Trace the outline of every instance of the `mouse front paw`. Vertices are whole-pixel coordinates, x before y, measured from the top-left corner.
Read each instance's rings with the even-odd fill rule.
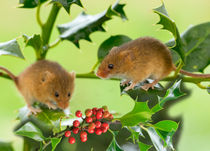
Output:
[[[49,101],[47,101],[46,104],[47,105],[49,109],[53,109],[53,110],[57,109],[57,106],[52,103]]]
[[[29,115],[33,114],[37,115],[36,114],[41,112],[42,110],[38,108],[35,108],[31,106],[28,106],[28,108],[30,111]]]

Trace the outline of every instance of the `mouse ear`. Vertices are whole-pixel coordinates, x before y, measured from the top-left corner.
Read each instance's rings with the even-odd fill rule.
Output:
[[[111,53],[113,52],[119,47],[116,46],[112,47],[112,49],[108,52]]]
[[[52,72],[46,71],[42,73],[41,81],[44,82],[46,82],[52,80],[54,78],[54,74],[50,73]]]
[[[75,71],[73,71],[69,73],[73,80],[74,78],[75,80],[76,75]]]

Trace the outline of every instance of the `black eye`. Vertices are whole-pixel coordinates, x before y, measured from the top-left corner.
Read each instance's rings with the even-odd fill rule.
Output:
[[[72,96],[71,95],[70,91],[68,94],[68,97]]]
[[[59,96],[58,92],[55,92],[55,97],[59,97]]]
[[[109,64],[108,67],[109,69],[113,69],[114,67],[114,65],[113,64]]]

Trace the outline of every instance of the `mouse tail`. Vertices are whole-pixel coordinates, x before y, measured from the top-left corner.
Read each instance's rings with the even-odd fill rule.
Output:
[[[180,73],[191,77],[200,78],[210,78],[210,74],[195,74],[181,69],[180,72]],[[175,72],[177,68],[174,66],[173,65],[173,69]]]
[[[17,76],[16,76],[7,69],[1,66],[0,65],[0,70],[2,70],[7,73],[10,78],[15,82],[16,85],[18,81],[18,80]]]

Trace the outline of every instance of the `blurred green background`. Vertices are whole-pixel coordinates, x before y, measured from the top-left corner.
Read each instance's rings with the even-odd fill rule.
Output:
[[[129,20],[124,22],[120,19],[116,17],[112,20],[103,25],[107,31],[106,33],[98,32],[91,34],[92,43],[82,40],[80,42],[80,49],[76,48],[73,44],[65,40],[59,45],[49,51],[47,58],[58,62],[69,71],[75,70],[78,74],[88,72],[97,60],[97,50],[100,44],[107,38],[112,35],[120,34],[124,34],[134,39],[143,36],[153,36],[165,42],[172,38],[172,35],[167,31],[160,30],[160,26],[155,24],[160,18],[151,10],[161,5],[159,0],[132,0],[128,1],[121,1],[127,4],[125,8]],[[183,132],[177,150],[182,151],[210,151],[210,126],[210,96],[206,91],[202,90],[191,84],[186,84],[189,89],[192,89],[192,96],[178,103],[171,108],[169,114],[174,117],[180,115],[184,117]],[[70,104],[71,111],[73,112],[79,108],[83,111],[87,108],[97,106],[107,105],[110,109],[124,114],[133,108],[133,101],[127,96],[120,96],[119,82],[114,81],[102,80],[76,79],[76,90]],[[1,20],[0,27],[0,42],[8,41],[24,34],[31,35],[35,33],[39,33],[40,29],[36,22],[35,15],[35,9],[21,9],[17,8],[18,4],[18,0],[0,0],[0,16]],[[17,151],[22,150],[22,140],[13,135],[13,129],[17,122],[15,120],[18,109],[25,105],[24,101],[16,89],[13,82],[0,77],[0,140],[8,141],[12,141]],[[209,0],[175,0],[177,1],[166,0],[165,4],[170,16],[174,19],[180,31],[183,32],[188,26],[210,21],[210,4]],[[16,74],[18,74],[29,65],[35,61],[35,55],[32,47],[26,47],[23,52],[27,60],[22,60],[14,57],[6,56],[0,56],[0,65],[6,67]],[[94,14],[101,12],[115,2],[112,0],[81,0],[87,13]],[[60,24],[65,23],[75,18],[83,9],[75,5],[72,5],[70,16],[62,9],[57,19],[56,24]],[[42,20],[46,19],[51,6],[44,4],[41,10]],[[58,36],[58,32],[55,27],[51,40],[52,43]],[[209,66],[204,72],[210,73]],[[20,38],[21,48],[25,48]]]

